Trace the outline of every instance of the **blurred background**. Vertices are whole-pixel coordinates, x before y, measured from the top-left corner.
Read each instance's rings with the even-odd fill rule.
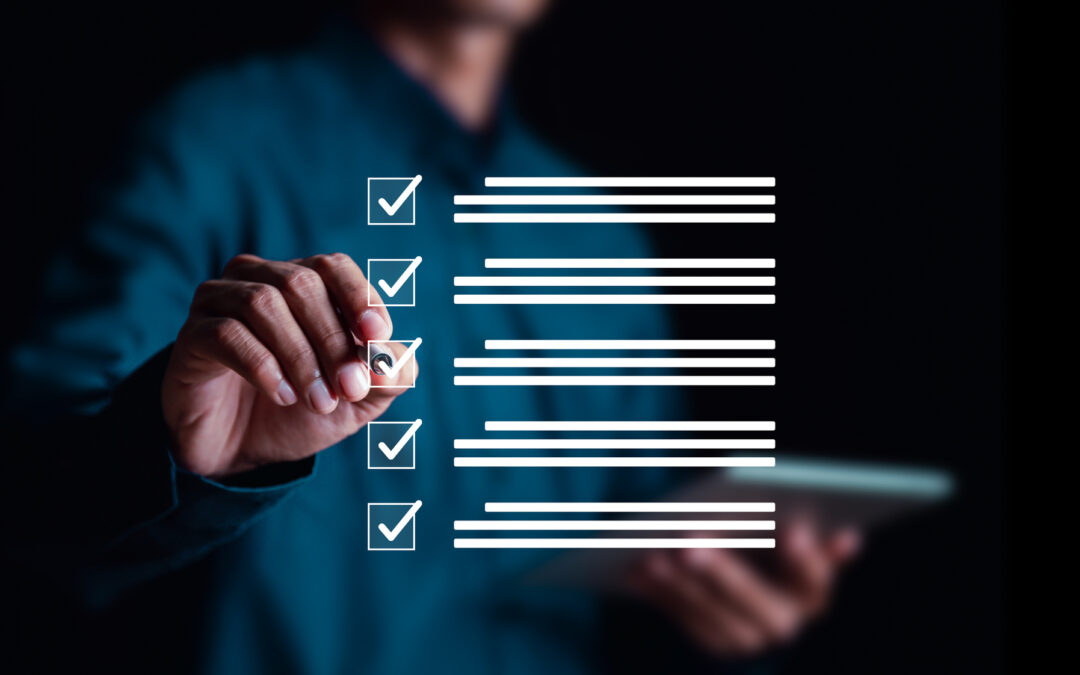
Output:
[[[549,141],[596,175],[777,176],[778,224],[769,228],[657,229],[652,232],[663,256],[692,257],[703,248],[722,257],[775,256],[780,302],[770,315],[732,307],[710,320],[692,310],[679,316],[681,335],[708,337],[724,326],[749,326],[780,343],[782,387],[759,395],[777,411],[779,444],[827,455],[933,465],[951,470],[957,479],[958,493],[949,503],[874,531],[860,562],[848,570],[828,619],[812,629],[787,658],[788,672],[995,672],[1001,668],[1003,527],[1002,501],[1002,9],[995,2],[750,2],[624,1],[558,2],[545,22],[527,38],[515,65],[513,93],[525,118]],[[6,298],[5,344],[35,307],[36,274],[52,248],[82,222],[87,196],[138,114],[177,83],[204,68],[251,53],[303,43],[341,3],[317,2],[280,6],[246,0],[192,0],[182,3],[15,4],[3,22],[6,245],[20,291]],[[760,412],[763,399],[731,399],[716,391],[696,398],[697,419],[722,408],[726,419],[739,419],[740,405]]]

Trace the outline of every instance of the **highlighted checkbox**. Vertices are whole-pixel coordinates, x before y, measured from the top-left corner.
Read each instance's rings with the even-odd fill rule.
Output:
[[[389,379],[395,379],[403,368],[410,367],[409,363],[413,360],[416,352],[422,343],[422,339],[418,337],[413,340],[401,340],[397,341],[406,347],[406,351],[402,354],[395,357],[393,365],[381,371],[374,371]],[[394,353],[386,346],[396,341],[388,340],[377,341],[372,340],[367,342],[367,357],[368,363],[372,363],[373,356],[378,352],[372,347],[381,346],[381,351]],[[370,388],[416,388],[415,377],[409,385],[394,384],[390,385],[372,383]]]
[[[368,551],[414,551],[416,547],[416,515],[422,504],[421,500],[409,503],[368,503]]]
[[[418,256],[410,259],[367,259],[367,278],[372,286],[369,286],[368,305],[373,306],[400,307],[414,307],[416,303],[416,271],[422,261],[422,257]],[[374,290],[376,286],[382,293]]]
[[[421,418],[411,422],[369,422],[367,426],[368,440],[368,469],[416,469],[416,434],[422,423]]]
[[[419,174],[413,177],[401,178],[368,178],[368,225],[416,225],[416,190],[423,177]]]

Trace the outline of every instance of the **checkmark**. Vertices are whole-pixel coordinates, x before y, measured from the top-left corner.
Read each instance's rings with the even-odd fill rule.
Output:
[[[386,370],[386,377],[393,378],[398,374],[403,367],[412,357],[422,342],[421,338],[417,337],[409,346],[405,352],[396,362],[392,367]]]
[[[417,500],[408,510],[398,523],[391,530],[385,523],[378,523],[378,529],[389,542],[393,542],[404,529],[422,505],[422,500]]]
[[[395,297],[397,293],[403,286],[414,272],[422,261],[422,257],[417,256],[408,266],[392,286],[382,279],[378,279],[378,284],[390,298]]]
[[[409,441],[415,434],[422,424],[422,419],[418,419],[412,423],[400,440],[391,449],[385,442],[379,441],[378,446],[388,460],[393,461]]]
[[[411,180],[404,190],[398,197],[392,205],[383,197],[378,198],[378,203],[389,216],[394,216],[396,213],[415,190],[422,179],[422,175],[418,174]]]

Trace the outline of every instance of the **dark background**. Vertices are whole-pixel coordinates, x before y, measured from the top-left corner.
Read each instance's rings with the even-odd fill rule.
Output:
[[[598,175],[776,175],[776,226],[677,226],[653,231],[664,256],[777,257],[778,306],[715,312],[691,309],[678,316],[685,337],[777,337],[779,386],[764,399],[739,402],[715,394],[697,401],[703,419],[720,407],[736,420],[740,406],[775,406],[780,445],[834,455],[939,465],[955,472],[960,488],[952,503],[874,532],[861,561],[846,575],[829,619],[816,627],[786,656],[792,672],[993,672],[1000,669],[1003,622],[1002,117],[1002,9],[989,2],[790,2],[712,3],[671,0],[664,2],[563,2],[526,42],[515,70],[515,94],[524,116],[550,140]],[[247,0],[196,0],[170,4],[118,2],[9,7],[3,25],[3,192],[7,257],[22,292],[7,300],[7,343],[33,309],[38,270],[53,245],[67,238],[85,214],[86,196],[138,113],[177,82],[199,69],[252,52],[300,43],[317,30],[332,2],[281,8]]]

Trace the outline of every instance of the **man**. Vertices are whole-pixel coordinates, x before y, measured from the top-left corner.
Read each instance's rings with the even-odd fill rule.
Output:
[[[19,556],[55,568],[89,607],[81,648],[122,668],[214,672],[542,673],[588,671],[597,628],[594,598],[531,588],[518,580],[544,558],[531,552],[457,551],[451,548],[452,520],[482,513],[484,501],[591,501],[659,493],[663,478],[631,470],[620,474],[510,469],[450,469],[450,440],[479,434],[485,419],[659,419],[679,417],[671,399],[654,390],[452,387],[452,357],[477,353],[486,338],[656,338],[667,334],[663,316],[650,310],[567,307],[453,305],[452,276],[482,268],[484,257],[575,257],[648,257],[645,242],[630,226],[546,227],[453,224],[449,196],[478,191],[485,175],[566,175],[574,171],[528,133],[499,99],[500,83],[516,37],[543,9],[539,1],[450,0],[441,4],[371,3],[306,49],[278,57],[255,59],[201,78],[173,95],[142,127],[129,162],[80,241],[60,256],[49,276],[49,300],[34,338],[15,352],[7,410],[49,426],[18,459],[29,508],[14,523]],[[651,555],[626,582],[627,589],[673,618],[706,654],[743,657],[787,640],[824,605],[834,569],[855,550],[851,535],[820,539],[807,527],[780,533],[781,574],[768,576],[730,552],[703,550]],[[423,420],[414,471],[370,471],[363,427],[374,420]],[[367,177],[424,175],[415,195],[416,227],[368,227]],[[368,552],[368,503],[417,501],[414,553]],[[365,258],[418,258],[415,307],[389,313],[363,272]],[[417,339],[424,344],[392,376],[371,372],[362,356],[367,341]]]

